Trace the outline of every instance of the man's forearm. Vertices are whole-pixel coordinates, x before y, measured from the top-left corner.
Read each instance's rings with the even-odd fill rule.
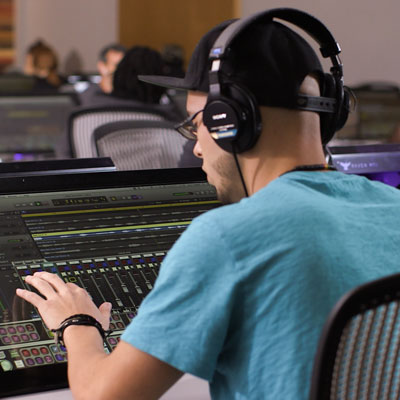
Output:
[[[107,376],[104,365],[108,356],[104,351],[103,342],[101,336],[96,328],[91,326],[69,326],[64,333],[64,341],[67,349],[68,359],[68,377],[70,387],[75,399],[100,399],[98,394],[103,391],[101,387]]]

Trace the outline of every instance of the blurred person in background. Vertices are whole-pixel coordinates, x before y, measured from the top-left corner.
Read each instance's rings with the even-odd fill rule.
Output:
[[[42,40],[38,40],[29,47],[26,53],[25,61],[23,71],[25,75],[32,76],[35,78],[35,82],[32,91],[37,92],[56,92],[65,81],[65,79],[58,73],[58,58],[56,52],[47,44]]]
[[[108,101],[108,97],[104,97],[104,94],[109,95],[113,89],[113,74],[118,64],[122,59],[126,51],[126,48],[120,44],[114,43],[104,47],[100,50],[97,65],[97,69],[100,76],[100,81],[97,83],[92,82],[85,91],[80,94],[80,101],[83,106],[97,105]]]

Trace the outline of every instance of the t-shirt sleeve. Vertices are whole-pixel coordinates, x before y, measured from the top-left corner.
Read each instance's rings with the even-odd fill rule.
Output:
[[[144,300],[137,315],[122,335],[123,340],[182,371],[198,376],[211,381],[217,362],[217,358],[223,347],[229,324],[233,303],[235,284],[231,278],[234,266],[229,249],[216,224],[209,218],[201,216],[193,221],[169,252],[160,269],[160,273],[152,290]]]

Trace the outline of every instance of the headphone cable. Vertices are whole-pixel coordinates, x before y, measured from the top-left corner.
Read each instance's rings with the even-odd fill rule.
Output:
[[[245,193],[245,197],[249,197],[248,193],[244,179],[239,163],[236,150],[235,148],[235,144],[233,142],[232,145],[232,151],[233,155],[236,165],[242,184]]]

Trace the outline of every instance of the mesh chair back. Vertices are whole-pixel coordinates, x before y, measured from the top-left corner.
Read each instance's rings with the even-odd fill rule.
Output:
[[[337,304],[331,314],[324,328],[315,360],[310,395],[310,400],[350,400],[354,399],[377,400],[400,399],[400,273],[361,286],[343,297]]]
[[[104,156],[111,157],[118,170],[152,169],[171,168],[176,168],[183,152],[183,148],[187,140],[180,135],[173,127],[173,123],[166,121],[121,121],[119,122],[106,124],[96,129],[94,134],[98,156]]]
[[[93,134],[95,129],[99,126],[113,121],[134,120],[143,120],[160,121],[166,119],[166,116],[160,111],[138,106],[109,106],[107,107],[93,107],[77,110],[70,114],[68,126],[69,132],[69,137],[73,156],[79,158],[86,158],[95,157],[97,152]]]

